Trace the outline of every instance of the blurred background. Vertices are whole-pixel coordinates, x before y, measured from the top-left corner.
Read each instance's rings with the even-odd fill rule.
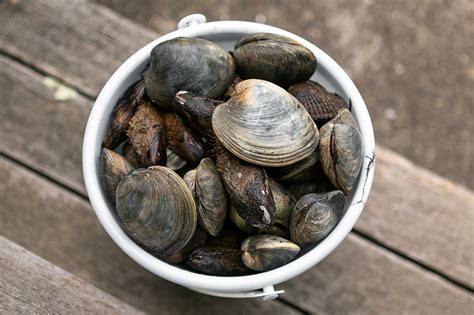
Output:
[[[473,110],[474,88],[474,0],[445,1],[441,0],[397,1],[390,0],[336,1],[207,0],[203,1],[151,0],[97,0],[97,2],[110,8],[120,14],[161,34],[174,30],[179,19],[193,13],[201,13],[207,16],[208,21],[225,20],[237,20],[254,21],[280,27],[303,37],[315,44],[331,56],[346,70],[361,92],[367,104],[375,130],[376,142],[392,149],[416,163],[474,190],[473,148],[474,120]]]

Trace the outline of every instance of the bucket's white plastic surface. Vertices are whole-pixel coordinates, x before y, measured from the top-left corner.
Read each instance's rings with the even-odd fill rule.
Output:
[[[313,44],[285,30],[262,24],[238,21],[225,21],[205,23],[205,17],[198,14],[187,17],[180,21],[178,30],[167,34],[155,40],[139,50],[120,66],[107,82],[98,97],[90,114],[85,133],[83,147],[83,171],[86,188],[92,205],[103,227],[118,246],[132,259],[151,272],[165,279],[202,293],[225,297],[262,297],[266,299],[276,298],[282,291],[274,291],[273,285],[286,281],[304,272],[318,263],[336,248],[352,229],[363,209],[371,188],[374,171],[375,145],[372,124],[365,104],[357,88],[341,67],[331,58]],[[277,269],[253,275],[234,277],[211,276],[197,273],[168,264],[154,257],[132,241],[122,229],[111,205],[106,199],[101,184],[99,162],[101,147],[107,131],[110,116],[118,99],[131,84],[137,80],[147,64],[151,49],[161,42],[177,37],[198,37],[214,41],[231,52],[236,41],[244,35],[259,32],[275,33],[295,39],[313,52],[318,62],[317,72],[311,77],[329,90],[337,92],[351,105],[351,110],[361,129],[364,157],[362,170],[354,189],[346,199],[345,213],[335,229],[318,245],[297,259]]]

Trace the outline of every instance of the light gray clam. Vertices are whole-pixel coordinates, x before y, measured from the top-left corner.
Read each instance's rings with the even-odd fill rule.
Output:
[[[246,266],[250,269],[258,271],[264,271],[271,270],[286,264],[292,260],[293,260],[300,251],[300,247],[297,245],[281,237],[263,234],[261,235],[256,235],[248,237],[241,245],[242,256],[242,260]]]
[[[194,234],[197,223],[197,215],[195,202],[192,194],[185,182],[173,171],[163,166],[153,166],[147,169],[138,169],[131,172],[121,180],[117,188],[116,203],[117,214],[122,221],[125,229],[132,238],[158,256],[168,256],[174,254],[185,246]]]
[[[236,64],[238,74],[245,79],[253,78],[266,80],[274,83],[286,88],[292,84],[306,80],[310,78],[316,70],[317,62],[315,57],[310,50],[293,39],[280,35],[265,33],[258,33],[245,36],[235,45],[235,50],[233,54]]]
[[[103,181],[103,185],[105,193],[110,200],[115,203],[116,190],[119,183],[122,178],[135,168],[121,155],[107,148],[103,148],[101,157],[102,165]]]
[[[171,109],[172,105],[172,100],[178,91],[185,90],[200,96],[214,98],[219,96],[225,91],[232,81],[234,77],[235,66],[234,61],[231,55],[221,47],[215,43],[199,38],[189,38],[179,37],[158,44],[151,52],[150,65],[144,77],[146,91],[148,95],[158,106]]]
[[[300,246],[306,246],[316,243],[326,237],[336,225],[340,218],[344,207],[345,198],[342,192],[337,190],[327,193],[314,193],[303,196],[297,203],[292,214],[290,224],[290,230],[291,240]]]
[[[335,187],[341,190],[346,194],[350,192],[356,180],[361,168],[363,159],[362,152],[362,141],[359,129],[350,111],[346,109],[342,109],[338,113],[336,117],[324,125],[320,131],[320,137],[319,154],[321,163],[323,170]]]
[[[311,155],[317,147],[319,139],[318,130],[314,122],[302,105],[292,96],[283,89],[267,81],[251,79],[238,84],[233,95],[227,102],[215,108],[212,118],[212,126],[218,140],[232,153],[243,160],[253,164],[273,167],[290,165]]]
[[[228,209],[229,202],[224,185],[213,161],[209,158],[203,158],[196,169],[188,172],[184,177],[184,179],[193,192],[196,199],[198,212],[198,224],[212,236],[217,236],[224,225]]]

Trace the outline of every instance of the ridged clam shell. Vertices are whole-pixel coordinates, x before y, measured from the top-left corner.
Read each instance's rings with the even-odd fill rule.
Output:
[[[197,223],[197,214],[195,202],[191,192],[185,183],[174,171],[162,166],[154,166],[147,169],[138,169],[131,172],[122,179],[117,187],[116,204],[117,213],[129,235],[136,241],[144,246],[158,256],[168,256],[180,250],[189,242],[195,231]]]
[[[310,50],[294,40],[284,36],[266,33],[258,33],[245,36],[235,45],[235,50],[233,54],[237,68],[237,72],[242,78],[247,79],[255,78],[269,81],[279,85],[285,88],[297,82],[308,80],[314,73],[317,65],[316,58]]]
[[[238,84],[232,98],[215,109],[212,119],[212,126],[216,136],[223,145],[232,153],[243,160],[253,164],[272,167],[289,165],[308,157],[316,149],[319,139],[318,130],[314,122],[301,104],[292,96],[283,89],[274,84],[261,80],[245,80]]]
[[[363,158],[362,153],[362,141],[359,129],[351,113],[346,108],[339,111],[336,117],[324,125],[321,129],[321,139],[319,147],[319,151],[322,168],[325,173],[335,187],[341,190],[346,194],[350,192],[356,180],[361,168]]]
[[[116,190],[119,183],[122,178],[135,168],[124,158],[124,157],[117,153],[113,151],[103,147],[101,158],[102,162],[101,165],[103,176],[103,185],[105,193],[110,200],[115,204]]]
[[[298,201],[293,211],[291,219],[290,228],[291,240],[295,243],[301,246],[305,246],[313,244],[325,238],[332,230],[336,225],[340,218],[344,207],[345,197],[341,191],[332,191],[332,192],[320,194],[316,193],[305,195]]]
[[[234,77],[235,65],[232,56],[220,46],[212,42],[203,39],[195,38],[186,38],[180,37],[163,42],[154,47],[151,53],[151,58],[150,65],[144,76],[146,91],[149,97],[159,106],[170,109],[172,100],[178,91],[185,90],[201,96],[215,98],[219,96],[225,91],[232,81]]]
[[[167,148],[166,147],[167,158],[166,167],[168,167],[170,169],[175,171],[180,169],[186,165],[187,163],[187,161],[181,158],[178,154],[174,153],[171,149]]]
[[[336,116],[339,110],[348,107],[344,99],[337,94],[327,91],[324,87],[313,81],[306,81],[297,83],[288,88],[288,92],[294,96],[302,104],[319,127],[321,126]]]
[[[292,260],[300,251],[300,247],[297,245],[281,237],[270,235],[255,235],[249,237],[243,242],[241,247],[242,255],[242,260],[247,267],[253,270],[260,271],[265,271],[277,268],[286,264]]]
[[[278,181],[287,182],[297,182],[309,180],[315,178],[317,174],[318,162],[318,150],[316,150],[306,158],[295,163],[287,166],[276,168],[267,168],[267,172],[271,176]]]

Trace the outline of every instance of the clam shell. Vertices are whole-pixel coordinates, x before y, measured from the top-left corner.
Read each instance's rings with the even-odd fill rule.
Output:
[[[174,153],[171,149],[167,148],[166,149],[167,158],[166,167],[167,167],[172,170],[176,171],[180,169],[186,165],[187,163],[187,161],[181,158],[178,154]]]
[[[300,251],[300,247],[297,245],[283,238],[272,235],[255,235],[249,237],[243,242],[241,247],[243,263],[249,268],[256,271],[265,271],[277,268],[284,265],[293,260]]]
[[[130,142],[126,142],[123,147],[122,150],[123,155],[130,164],[135,168],[139,168],[140,166],[137,155],[134,150],[132,144],[131,146]]]
[[[235,91],[236,86],[242,81],[242,78],[237,75],[236,75],[230,85],[221,97],[222,99],[226,101],[231,98],[233,94]]]
[[[133,147],[141,166],[149,166],[162,164],[166,164],[166,143],[165,128],[163,119],[159,112],[148,102],[142,102],[131,119],[129,123],[127,131],[130,143]]]
[[[119,99],[111,116],[110,124],[105,142],[104,147],[112,149],[125,139],[125,132],[129,123],[137,108],[145,96],[144,80],[139,80],[126,90],[124,94]]]
[[[318,242],[327,236],[334,228],[341,217],[345,201],[344,194],[340,191],[331,191],[333,192],[319,194],[315,193],[303,196],[297,203],[293,211],[290,224],[290,228],[291,240],[300,246],[306,246]]]
[[[335,187],[341,190],[346,194],[350,192],[356,180],[361,168],[363,159],[362,152],[362,141],[359,129],[351,113],[346,109],[341,109],[335,118],[330,121],[321,128],[321,139],[319,147],[320,161],[324,172]]]
[[[193,164],[197,164],[204,157],[205,151],[204,146],[198,134],[188,127],[184,125],[180,117],[174,113],[170,112],[164,112],[163,114],[166,131],[166,135],[169,148],[174,152],[187,161]]]
[[[235,65],[232,56],[220,46],[212,42],[203,39],[195,38],[186,38],[180,37],[163,42],[154,47],[151,53],[151,58],[150,65],[144,76],[146,91],[149,97],[159,106],[166,108],[171,108],[171,103],[175,95],[179,91],[184,90],[201,96],[215,98],[221,95],[225,91],[232,81],[234,77]]]
[[[116,203],[117,213],[127,232],[133,239],[147,248],[158,256],[168,256],[180,250],[189,242],[195,231],[197,223],[197,214],[195,202],[191,192],[185,183],[174,171],[162,166],[154,166],[147,169],[138,169],[131,172],[121,180],[117,188]]]
[[[275,205],[265,170],[263,168],[243,162],[226,150],[221,144],[217,143],[215,149],[217,169],[221,174],[227,192],[232,204],[236,209],[240,216],[244,219],[247,224],[257,227],[272,225],[275,219]]]
[[[242,241],[248,236],[232,225],[227,223],[217,236],[210,236],[205,244],[210,245],[228,248],[240,249]]]
[[[215,166],[214,162],[208,158],[204,158],[199,164],[195,171],[194,179],[195,177],[195,195],[197,203],[198,215],[198,222],[203,229],[207,231],[210,235],[214,236],[218,235],[224,225],[229,203],[225,188]],[[190,176],[185,180],[188,181]]]
[[[190,254],[194,249],[205,244],[207,238],[207,234],[201,227],[197,226],[194,234],[188,243],[180,250],[171,255],[162,258],[165,262],[170,263],[179,263],[185,260]]]
[[[205,136],[209,138],[214,138],[214,133],[212,129],[212,116],[216,106],[224,102],[221,101],[199,96],[194,96],[186,91],[181,91],[177,93],[173,102],[173,108],[176,113],[178,113],[188,126],[190,126]]]
[[[285,88],[297,82],[308,80],[314,73],[317,65],[316,58],[310,50],[292,39],[279,35],[264,33],[259,33],[245,36],[235,45],[235,50],[233,54],[237,68],[237,72],[242,78],[246,79],[255,78],[269,81],[279,85]]]
[[[287,166],[276,168],[267,168],[268,174],[278,181],[287,182],[299,182],[309,180],[314,178],[317,176],[318,162],[318,150],[316,150],[306,158],[295,163]]]
[[[208,274],[220,276],[235,276],[247,274],[251,271],[242,262],[240,250],[235,248],[229,248],[211,245],[204,245],[194,250],[186,260],[187,265],[194,269]]]
[[[212,119],[212,126],[216,136],[223,145],[232,153],[243,160],[258,165],[276,167],[290,165],[307,157],[313,153],[317,146],[319,139],[318,130],[314,122],[301,104],[291,95],[281,88],[269,82],[258,80],[247,80],[238,84],[232,98],[215,109]]]
[[[103,185],[106,196],[115,204],[116,190],[119,183],[122,178],[135,168],[124,158],[124,157],[117,153],[113,151],[103,147],[101,158],[101,165],[103,177]]]
[[[321,126],[336,116],[339,110],[348,107],[344,99],[337,94],[329,92],[322,86],[312,81],[306,81],[297,83],[288,88],[288,92],[294,96],[306,109],[318,126]]]

